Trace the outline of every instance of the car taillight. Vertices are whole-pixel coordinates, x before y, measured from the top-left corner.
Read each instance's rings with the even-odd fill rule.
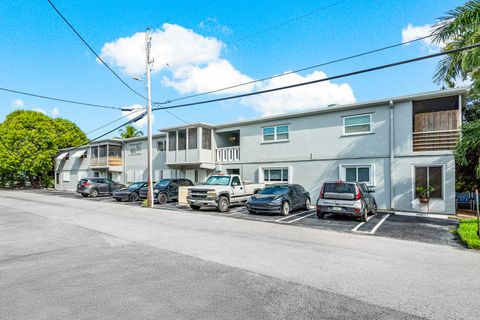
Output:
[[[358,186],[355,186],[356,193],[355,196],[355,200],[360,200],[361,198],[361,194],[359,189]]]
[[[324,198],[324,186],[322,186],[320,193],[320,198]]]
[[[86,182],[82,184],[83,187],[87,187],[91,185],[87,182]]]

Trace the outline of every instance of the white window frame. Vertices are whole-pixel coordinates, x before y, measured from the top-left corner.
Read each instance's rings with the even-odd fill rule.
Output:
[[[343,135],[345,136],[356,135],[369,134],[373,132],[373,127],[372,120],[373,118],[371,113],[367,114],[361,114],[357,115],[345,116],[343,118]],[[369,122],[370,130],[368,131],[359,132],[351,133],[346,133],[346,132],[345,128],[348,127],[359,126],[358,124],[354,125],[346,125],[346,119],[362,117],[366,117],[364,116],[369,116]]]
[[[70,173],[71,172],[66,171],[62,172],[62,182],[70,182]]]
[[[274,125],[261,127],[262,143],[271,143],[282,142],[286,142],[290,141],[290,124],[281,124],[279,125]],[[288,129],[288,138],[286,139],[278,139],[277,136],[277,128],[280,127],[284,127],[285,125]],[[273,128],[274,130],[273,137],[275,138],[272,140],[265,140],[263,130],[268,128]]]
[[[129,150],[129,155],[141,155],[142,153],[142,143],[133,143],[135,144],[130,144],[128,148]],[[132,153],[132,149],[135,145],[136,151],[135,153]],[[137,147],[138,146],[140,147]]]
[[[416,189],[415,172],[415,168],[420,167],[441,167],[442,173],[442,198],[432,198],[429,200],[436,201],[445,201],[445,189],[446,185],[445,181],[445,164],[441,164],[429,163],[427,164],[418,164],[412,165],[411,171],[412,183],[412,201],[414,201],[419,198],[416,197]],[[427,168],[427,178],[429,181],[429,171]]]
[[[349,168],[356,168],[356,172],[357,178],[358,180],[358,168],[369,168],[369,181],[367,182],[363,181],[358,183],[364,183],[368,186],[370,187],[374,187],[375,185],[375,169],[374,164],[370,163],[368,164],[341,164],[339,167],[339,180],[344,181],[346,181],[346,169]]]
[[[263,178],[263,182],[267,184],[287,183],[291,183],[291,168],[289,167],[263,167],[262,169],[261,167]],[[271,181],[270,178],[270,171],[272,170],[281,170],[281,181]],[[287,179],[285,182],[284,177],[284,170],[287,170]],[[269,180],[266,180],[265,173],[265,171],[269,171],[268,178],[269,176]]]

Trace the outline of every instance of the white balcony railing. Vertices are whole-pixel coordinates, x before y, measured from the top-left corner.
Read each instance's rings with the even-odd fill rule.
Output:
[[[430,131],[426,132],[413,132],[413,151],[432,151],[453,150],[457,141],[459,138],[459,129],[453,130]]]
[[[233,162],[240,161],[240,147],[238,146],[233,146],[235,147],[231,147],[217,148],[216,153],[216,161],[219,162]]]

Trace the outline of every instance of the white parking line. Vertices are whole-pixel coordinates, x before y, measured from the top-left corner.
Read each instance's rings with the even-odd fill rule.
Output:
[[[370,220],[373,216],[373,215],[370,216],[366,218],[368,219],[364,222],[359,223],[359,224],[350,231],[354,232],[358,232],[357,230],[363,225]]]
[[[388,214],[382,218],[374,227],[370,232],[370,234],[374,234],[381,225],[382,224],[383,224],[386,219],[391,215],[389,214]]]
[[[273,222],[280,222],[287,219],[300,215],[305,213],[305,211],[302,211],[302,212],[292,215],[288,215],[282,218],[276,220]]]
[[[305,216],[303,216],[293,220],[285,222],[285,223],[289,224],[300,220],[306,218],[315,214],[316,214],[316,212],[312,212],[314,213],[311,213]]]

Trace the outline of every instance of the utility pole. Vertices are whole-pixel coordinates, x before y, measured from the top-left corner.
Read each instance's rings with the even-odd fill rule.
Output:
[[[150,28],[147,28],[145,35],[146,59],[146,75],[147,97],[147,137],[147,148],[148,166],[147,164],[148,172],[148,178],[147,183],[148,187],[147,200],[147,207],[152,208],[154,204],[153,181],[152,154],[153,143],[152,140],[152,107],[151,100],[150,77],[151,65],[154,59],[150,60],[151,39]]]

